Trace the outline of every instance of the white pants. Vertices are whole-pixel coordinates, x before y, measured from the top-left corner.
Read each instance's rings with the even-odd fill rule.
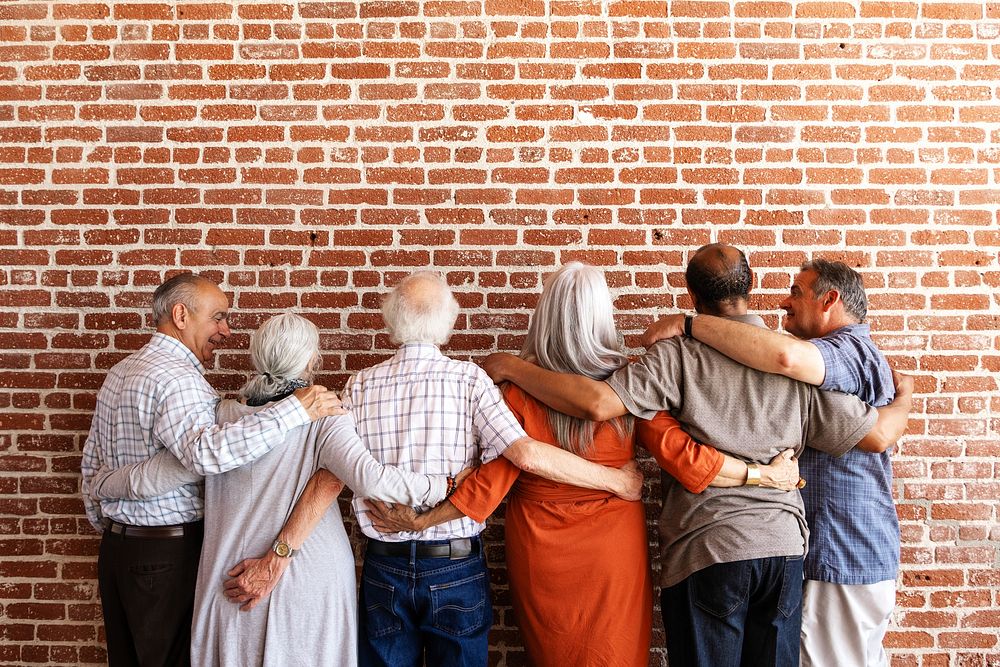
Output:
[[[895,604],[896,580],[889,580],[867,585],[843,585],[811,580],[805,580],[802,604],[801,667],[887,667],[888,661],[882,644]]]

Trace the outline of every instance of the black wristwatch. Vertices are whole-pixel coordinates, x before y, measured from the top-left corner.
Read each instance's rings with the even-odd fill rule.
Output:
[[[690,315],[686,315],[684,319],[684,336],[688,338],[693,338],[692,332],[692,328],[694,317]]]

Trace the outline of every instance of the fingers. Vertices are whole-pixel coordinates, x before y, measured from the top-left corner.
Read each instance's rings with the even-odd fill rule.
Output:
[[[239,563],[228,571],[226,574],[231,577],[236,577],[242,573],[246,568],[246,560]]]
[[[504,375],[504,368],[506,361],[511,355],[504,353],[494,353],[487,356],[483,361],[482,366],[485,371],[495,383],[499,384],[507,379]]]
[[[339,397],[335,392],[327,390],[323,387],[316,385],[297,390],[294,394],[300,401],[312,420],[330,416],[342,415],[347,413]]]

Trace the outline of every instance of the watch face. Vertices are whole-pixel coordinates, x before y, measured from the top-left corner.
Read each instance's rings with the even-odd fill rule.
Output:
[[[274,550],[277,555],[281,557],[287,557],[291,554],[291,549],[285,542],[279,542],[274,545]]]

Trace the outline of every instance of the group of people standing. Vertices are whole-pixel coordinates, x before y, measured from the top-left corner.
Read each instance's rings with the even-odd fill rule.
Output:
[[[785,328],[798,339],[772,332],[746,310],[753,277],[741,251],[714,243],[693,252],[685,277],[697,315],[663,317],[644,334],[647,353],[631,360],[622,351],[609,289],[599,269],[571,262],[548,277],[519,355],[492,354],[481,367],[442,355],[460,309],[445,281],[433,272],[416,272],[397,284],[382,304],[385,323],[398,350],[392,358],[352,375],[340,396],[311,382],[321,360],[319,333],[311,322],[293,313],[270,318],[250,338],[251,375],[238,400],[222,400],[202,376],[216,349],[229,335],[227,297],[212,281],[186,273],[169,279],[152,296],[156,331],[147,345],[112,368],[100,392],[82,463],[84,506],[101,539],[99,579],[111,665],[486,665],[493,604],[481,534],[486,520],[507,496],[505,544],[512,604],[531,665],[647,665],[651,638],[653,591],[636,445],[649,451],[662,469],[660,532],[660,599],[671,665],[797,665],[818,665],[883,665],[881,642],[893,608],[899,541],[887,452],[905,428],[913,381],[893,374],[869,337],[864,290],[857,273],[840,263],[815,260],[803,266],[785,303]],[[353,510],[367,539],[360,583],[336,498],[345,484],[354,492]]]

